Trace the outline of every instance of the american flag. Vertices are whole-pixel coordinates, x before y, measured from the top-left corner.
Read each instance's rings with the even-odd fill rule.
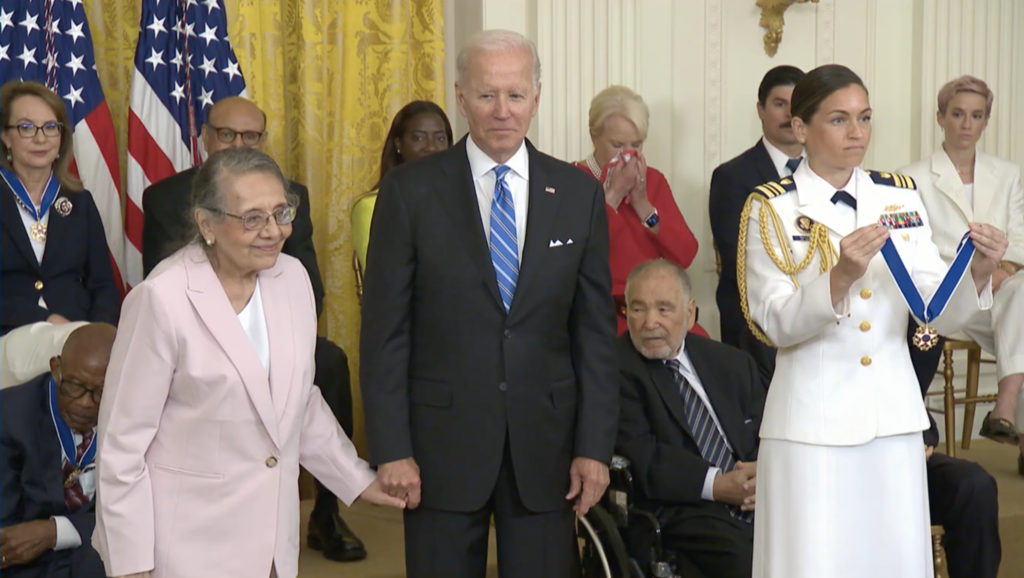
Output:
[[[201,162],[199,135],[209,108],[214,102],[228,96],[245,95],[245,82],[227,35],[227,21],[221,0],[144,0],[131,89],[128,134],[126,228],[129,245],[127,251],[128,283],[137,284],[143,277],[141,257],[143,221],[142,194],[147,186]]]
[[[125,247],[120,195],[120,171],[115,135],[110,113],[97,75],[90,31],[81,0],[0,0],[0,83],[15,79],[39,81],[63,98],[74,133],[74,169],[93,196],[102,219],[117,281],[121,285]]]

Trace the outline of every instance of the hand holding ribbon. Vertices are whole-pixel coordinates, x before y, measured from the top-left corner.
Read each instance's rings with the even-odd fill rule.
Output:
[[[871,260],[878,253],[889,238],[888,228],[876,223],[859,228],[840,240],[840,257],[830,274],[830,285],[833,307],[841,302],[847,294],[854,283],[864,275]]]
[[[971,262],[971,274],[979,293],[983,290],[1002,259],[1008,246],[1008,241],[1003,231],[991,225],[983,223],[970,223],[969,237],[974,244],[976,250]]]

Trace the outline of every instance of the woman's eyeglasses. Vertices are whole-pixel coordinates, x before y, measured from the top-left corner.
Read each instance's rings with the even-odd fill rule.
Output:
[[[40,130],[45,137],[54,137],[59,136],[62,132],[63,127],[62,123],[55,121],[51,121],[38,126],[32,123],[21,123],[10,125],[6,125],[5,128],[9,129],[13,128],[17,129],[19,135],[23,138],[34,138]]]
[[[294,221],[297,210],[295,206],[285,206],[276,209],[270,213],[256,210],[248,212],[242,215],[236,215],[220,210],[213,209],[224,215],[240,220],[246,230],[255,231],[264,229],[269,223],[271,218],[280,226],[288,225]]]

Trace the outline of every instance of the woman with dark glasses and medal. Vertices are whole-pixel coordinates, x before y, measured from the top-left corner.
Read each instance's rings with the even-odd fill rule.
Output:
[[[47,321],[57,324],[70,321],[117,322],[120,293],[115,281],[101,218],[91,195],[68,170],[72,160],[72,133],[64,101],[40,83],[13,81],[0,87],[0,126],[2,130],[2,149],[0,153],[0,213],[2,220],[0,240],[0,333],[34,322]]]

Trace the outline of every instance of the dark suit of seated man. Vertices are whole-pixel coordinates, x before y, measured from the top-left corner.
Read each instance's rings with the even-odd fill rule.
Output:
[[[90,543],[95,520],[95,432],[100,398],[115,332],[113,325],[96,323],[76,329],[65,343],[61,355],[50,359],[50,371],[26,383],[0,391],[0,566],[0,573],[6,577],[58,577],[65,576],[104,577],[102,561]]]
[[[160,261],[187,243],[192,215],[188,214],[191,203],[192,181],[199,167],[193,167],[153,184],[144,191],[143,267],[147,275]],[[241,97],[229,97],[217,101],[208,111],[201,135],[205,149],[210,154],[228,148],[243,146],[261,150],[265,140],[265,114],[253,102]],[[367,556],[364,546],[339,515],[336,498],[317,480],[317,497],[308,527],[307,538],[310,547],[323,551],[327,558],[338,561],[360,560]],[[347,356],[339,346],[320,336],[316,346],[316,373],[314,380],[347,435],[352,437],[353,425],[350,379]],[[308,189],[300,184],[289,180],[289,190],[298,197],[298,206],[291,234],[284,243],[283,252],[300,260],[307,271],[313,290],[317,314],[322,312],[325,293],[312,238],[313,231]]]
[[[616,450],[630,460],[638,492],[637,501],[642,508],[654,510],[662,525],[664,546],[692,562],[703,575],[717,577],[750,576],[752,565],[753,526],[758,438],[765,391],[753,358],[736,348],[686,333],[693,326],[695,307],[686,270],[663,259],[640,264],[628,277],[626,292],[628,334],[618,337],[617,350],[621,376],[620,423]]]

